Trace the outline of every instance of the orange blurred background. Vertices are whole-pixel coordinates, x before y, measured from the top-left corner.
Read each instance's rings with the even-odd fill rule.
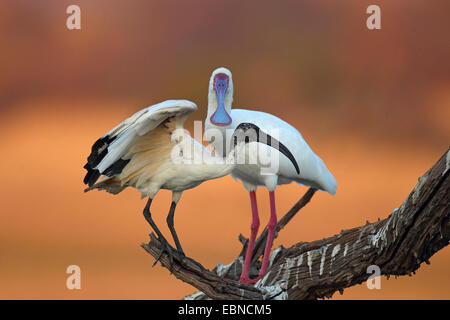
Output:
[[[127,190],[116,197],[101,191],[83,194],[84,163],[94,141],[125,118],[144,107],[168,99],[190,99],[198,104],[200,110],[189,118],[187,127],[191,129],[193,120],[203,120],[206,114],[209,75],[216,67],[225,66],[232,69],[235,87],[235,106],[273,113],[295,126],[334,174],[339,184],[336,197],[320,192],[281,233],[275,244],[287,247],[300,241],[313,241],[386,216],[402,203],[422,174],[448,149],[450,138],[450,95],[448,29],[449,1],[316,1],[199,1],[107,1],[18,0],[0,2],[0,133],[2,182],[0,189],[2,204],[0,219],[0,298],[87,299],[178,299],[196,290],[176,279],[158,265],[152,268],[153,259],[138,245],[148,240],[149,227],[141,214],[145,203],[136,190]],[[227,177],[207,182],[184,193],[174,218],[185,252],[208,268],[231,262],[240,251],[239,232],[248,236],[251,217],[248,195],[240,184]],[[431,258],[431,265],[422,265],[414,277],[382,278],[380,290],[370,290],[363,284],[333,295],[338,299],[450,299],[449,251],[446,247]],[[277,207],[281,217],[307,189],[293,184],[277,188]],[[152,211],[161,230],[169,235],[165,220],[170,204],[170,192],[161,191],[152,205]],[[377,3],[381,8],[382,30],[369,31],[366,27],[366,7]],[[66,290],[66,267],[73,264],[81,267],[81,290]],[[81,30],[66,29],[66,7],[77,3],[81,8]],[[266,190],[260,189],[258,195],[262,225],[268,220],[269,202]]]

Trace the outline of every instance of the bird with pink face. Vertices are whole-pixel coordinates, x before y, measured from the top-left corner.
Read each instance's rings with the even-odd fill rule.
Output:
[[[267,269],[277,223],[277,217],[275,199],[276,186],[293,182],[327,192],[332,195],[336,194],[337,182],[322,160],[313,152],[297,129],[274,115],[259,111],[240,109],[232,109],[233,97],[233,83],[231,71],[222,67],[213,71],[210,78],[208,96],[208,110],[205,122],[205,135],[216,152],[225,157],[230,150],[223,147],[227,145],[222,139],[228,140],[238,126],[244,123],[255,128],[256,136],[261,131],[273,136],[279,140],[278,156],[271,172],[264,171],[267,161],[253,161],[250,165],[246,159],[259,159],[269,152],[273,152],[267,144],[263,144],[259,141],[251,141],[245,148],[241,148],[236,156],[237,163],[231,172],[232,176],[241,181],[245,189],[249,192],[252,216],[251,231],[240,282],[248,284],[255,283],[264,275]],[[270,205],[270,218],[267,225],[268,235],[259,276],[252,279],[249,275],[251,260],[256,238],[260,224],[257,202],[255,191],[259,185],[268,189]]]

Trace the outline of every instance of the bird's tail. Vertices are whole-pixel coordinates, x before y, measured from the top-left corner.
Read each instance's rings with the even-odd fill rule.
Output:
[[[337,186],[337,182],[332,174],[328,169],[323,161],[321,159],[318,163],[319,179],[319,183],[322,190],[334,195],[336,194]]]
[[[112,177],[104,176],[93,185],[83,190],[86,192],[96,189],[100,190],[104,190],[112,194],[117,194],[124,190],[127,186],[128,185],[121,185],[120,181],[114,177]]]

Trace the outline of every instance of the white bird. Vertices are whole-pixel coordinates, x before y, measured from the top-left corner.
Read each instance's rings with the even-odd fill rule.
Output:
[[[228,151],[223,146],[223,141],[217,139],[215,135],[228,137],[241,123],[249,123],[255,125],[265,132],[277,138],[287,149],[284,153],[292,154],[294,159],[290,159],[278,152],[278,157],[270,158],[269,164],[272,168],[270,174],[264,171],[267,166],[263,166],[261,159],[268,156],[268,146],[252,141],[245,149],[240,149],[237,154],[237,164],[231,174],[235,178],[241,180],[245,188],[250,194],[252,213],[251,233],[240,281],[244,283],[254,283],[263,276],[267,268],[277,222],[274,191],[278,185],[295,182],[328,192],[333,195],[337,192],[337,182],[324,163],[311,149],[296,129],[276,116],[266,113],[252,110],[232,109],[233,95],[232,73],[227,68],[218,68],[212,72],[209,84],[208,105],[208,111],[205,123],[205,135],[215,150],[224,157]],[[258,186],[264,186],[269,190],[270,206],[271,215],[268,224],[268,235],[260,273],[256,279],[250,279],[248,274],[255,241],[259,226],[259,217],[255,191]],[[249,159],[253,159],[253,164],[244,164]],[[293,165],[296,161],[297,166]]]
[[[235,152],[231,152],[226,159],[217,156],[210,150],[194,139],[184,130],[183,126],[189,114],[198,109],[193,102],[185,100],[168,100],[146,108],[133,115],[108,132],[95,142],[84,168],[88,171],[83,182],[89,186],[85,192],[95,189],[104,190],[113,194],[118,194],[129,186],[136,188],[142,193],[142,197],[149,198],[144,210],[144,216],[154,230],[164,246],[163,250],[172,258],[172,253],[167,242],[151,217],[150,206],[153,199],[160,189],[167,189],[172,191],[172,201],[167,220],[168,225],[179,254],[185,256],[173,224],[175,208],[183,191],[197,186],[204,181],[224,176],[230,173],[234,166]],[[249,127],[246,123],[237,128],[233,140],[232,150],[239,150],[246,142],[257,141],[258,137],[246,141],[241,134],[247,132]]]

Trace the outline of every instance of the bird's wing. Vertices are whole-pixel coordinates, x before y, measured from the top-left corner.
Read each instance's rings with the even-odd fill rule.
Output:
[[[181,118],[185,120],[186,116],[197,109],[196,103],[186,100],[168,100],[141,110],[125,120],[100,138],[93,144],[91,152],[84,167],[88,171],[83,182],[91,187],[102,174],[112,176],[120,173],[122,169],[126,166],[129,160],[123,158],[133,146],[137,139],[149,133],[169,118]]]

